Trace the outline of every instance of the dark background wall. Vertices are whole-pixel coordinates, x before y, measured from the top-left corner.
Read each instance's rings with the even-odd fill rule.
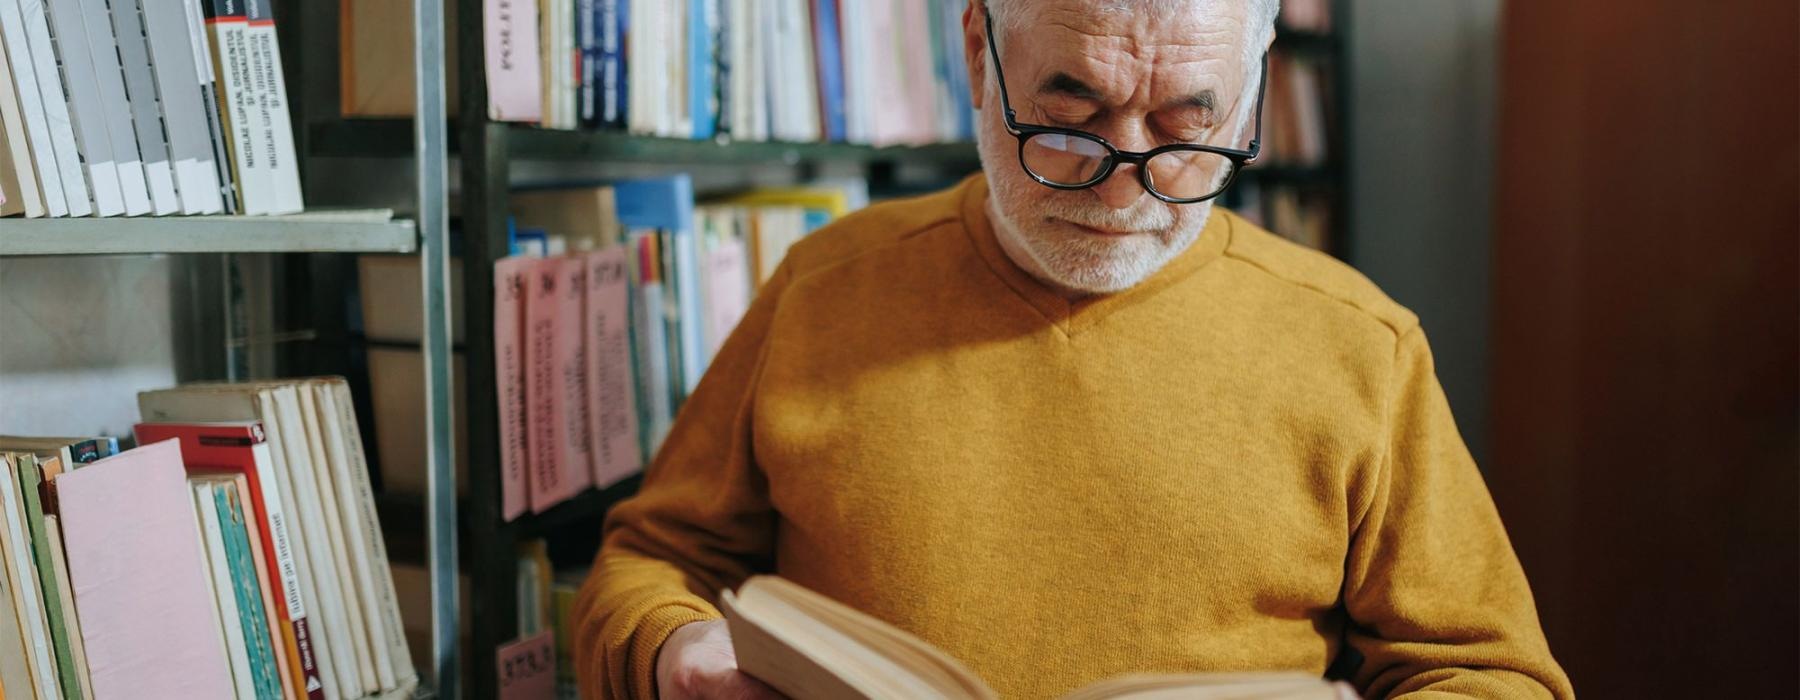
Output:
[[[1800,283],[1800,97],[1800,3],[1778,0],[1724,2],[1508,0],[1503,11],[1493,298],[1494,302],[1491,455],[1487,475],[1535,590],[1551,644],[1585,698],[1690,697],[1796,697],[1800,675],[1800,389]]]

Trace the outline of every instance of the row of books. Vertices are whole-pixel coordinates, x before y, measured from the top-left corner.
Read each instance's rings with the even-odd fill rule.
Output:
[[[1331,134],[1328,125],[1335,122],[1329,64],[1308,56],[1276,51],[1270,54],[1263,132],[1262,162],[1280,166],[1313,167],[1325,164],[1331,156]]]
[[[526,190],[511,195],[514,255],[496,262],[494,283],[495,397],[499,408],[503,514],[509,519],[546,509],[590,488],[605,488],[639,471],[656,449],[711,358],[745,312],[757,287],[772,274],[792,242],[866,201],[866,190],[851,182],[755,191],[698,203],[687,175]],[[424,424],[416,298],[419,281],[416,257],[364,256],[358,267],[379,468],[384,489],[395,493],[424,493],[425,466],[415,446]],[[469,384],[458,381],[456,416],[466,415]],[[461,299],[461,263],[452,260],[452,299]],[[466,445],[459,440],[457,466],[466,470]],[[460,345],[467,329],[453,327],[453,342]],[[460,352],[452,371],[466,377]]]
[[[554,697],[572,699],[579,697],[573,652],[573,636],[575,632],[574,607],[580,589],[588,574],[586,569],[558,569],[553,566],[545,540],[535,539],[519,543],[517,589],[518,625],[516,642],[507,646],[512,647],[540,637],[548,642],[552,651],[553,667],[548,674]]]
[[[884,145],[972,140],[969,90],[961,49],[960,0],[485,0],[483,48],[491,119],[563,129],[604,129],[673,138],[845,142]],[[347,3],[340,73],[344,113],[353,117],[402,116],[411,112],[409,88],[392,84],[382,74],[410,64],[409,47],[396,45],[387,27],[409,15],[392,0]]]
[[[279,48],[269,0],[0,0],[0,209],[0,214],[34,217],[202,214],[277,214],[301,211],[303,204]]]
[[[415,687],[418,682],[400,614],[348,384],[341,377],[242,384],[198,384],[140,393],[135,449],[120,451],[116,439],[0,439],[0,665],[0,697],[49,699],[155,697],[321,700],[358,698]]]
[[[1234,185],[1232,209],[1252,222],[1297,243],[1319,250],[1328,251],[1332,250],[1333,203],[1335,199],[1329,190],[1305,185],[1276,185],[1250,181],[1240,181]]]

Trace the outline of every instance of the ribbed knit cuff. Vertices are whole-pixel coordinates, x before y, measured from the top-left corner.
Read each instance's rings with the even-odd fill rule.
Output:
[[[677,629],[686,624],[717,619],[721,616],[716,612],[702,611],[685,605],[669,604],[655,609],[646,614],[639,623],[631,641],[628,661],[633,680],[635,697],[645,700],[657,700],[656,671],[658,654],[669,636]]]

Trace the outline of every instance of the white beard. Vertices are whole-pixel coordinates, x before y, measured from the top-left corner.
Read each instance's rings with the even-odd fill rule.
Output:
[[[1055,286],[1084,294],[1105,294],[1123,291],[1147,279],[1196,241],[1211,211],[1212,201],[1186,205],[1178,218],[1170,205],[1147,195],[1129,210],[1113,210],[1097,202],[1083,203],[1073,200],[1090,195],[1079,192],[1033,201],[1017,188],[1043,188],[1041,184],[1022,178],[993,178],[996,165],[984,164],[990,188],[989,213],[1003,248],[1024,270]],[[1103,236],[1082,232],[1056,223],[1049,218],[1096,228],[1137,232],[1122,236]],[[1016,161],[996,166],[1018,168]],[[1028,260],[1016,260],[1022,253]]]

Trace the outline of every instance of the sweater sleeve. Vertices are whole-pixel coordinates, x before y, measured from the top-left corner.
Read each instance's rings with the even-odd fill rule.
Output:
[[[751,440],[751,408],[773,310],[790,274],[785,264],[771,277],[712,362],[695,392],[688,398],[636,495],[614,507],[606,519],[600,552],[573,610],[575,661],[583,698],[656,698],[655,660],[666,638],[680,626],[721,616],[711,602],[722,588],[735,587],[750,574],[770,568],[775,517],[768,498],[766,481],[754,461]]]
[[[1367,697],[1573,698],[1571,683],[1550,654],[1528,585],[1479,471],[1456,429],[1423,332],[1415,326],[1399,338],[1388,396],[1384,455],[1362,485],[1361,514],[1355,523],[1346,568],[1343,599],[1351,624],[1347,642],[1364,657],[1354,685]]]

